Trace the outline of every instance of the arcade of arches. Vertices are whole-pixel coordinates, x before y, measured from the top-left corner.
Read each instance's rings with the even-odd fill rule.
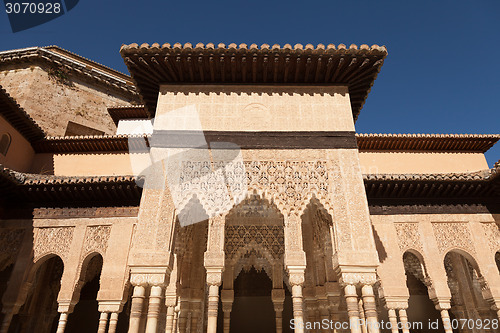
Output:
[[[0,109],[13,139],[7,153],[27,151],[24,158],[32,158],[31,169],[17,170],[14,164],[0,167],[0,261],[1,333],[35,332],[162,333],[331,332],[370,333],[467,333],[500,332],[500,163],[489,169],[483,154],[500,139],[497,135],[434,135],[356,134],[354,124],[387,53],[385,47],[361,45],[276,46],[197,44],[125,45],[120,50],[146,105],[112,109],[113,118],[124,132],[130,124],[153,124],[153,132],[85,137],[49,137],[0,89]],[[170,122],[196,109],[197,119],[189,118],[187,129]],[[132,166],[138,161],[145,162],[139,173]],[[199,123],[203,130],[191,128]]]

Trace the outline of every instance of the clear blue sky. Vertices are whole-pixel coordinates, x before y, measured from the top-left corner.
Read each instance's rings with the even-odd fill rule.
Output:
[[[0,12],[0,50],[54,44],[121,71],[127,71],[118,51],[122,43],[208,42],[221,43],[315,44],[378,44],[387,46],[389,54],[363,109],[356,125],[358,132],[385,133],[500,133],[500,0],[450,0],[386,1],[382,0],[326,1],[196,1],[182,1],[80,0],[79,4],[71,11],[55,20],[23,32],[12,33],[5,12]],[[490,165],[500,159],[500,143],[486,154]]]

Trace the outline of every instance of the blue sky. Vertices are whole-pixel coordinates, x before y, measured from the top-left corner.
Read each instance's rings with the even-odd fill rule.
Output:
[[[378,44],[387,46],[389,54],[363,109],[356,126],[358,132],[373,133],[500,133],[500,59],[500,0],[386,1],[382,0],[324,1],[182,1],[80,0],[79,4],[65,15],[45,24],[22,32],[12,33],[5,11],[0,12],[0,50],[54,44],[126,73],[126,68],[119,54],[121,44],[159,42],[223,43],[314,44]],[[500,158],[500,143],[486,154],[491,167]]]

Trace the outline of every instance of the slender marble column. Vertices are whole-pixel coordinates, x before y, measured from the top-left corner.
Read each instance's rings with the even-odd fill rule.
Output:
[[[391,333],[399,333],[398,326],[398,322],[397,317],[396,310],[391,308],[392,309],[388,309],[388,313],[389,321],[391,325]]]
[[[350,325],[351,333],[361,333],[360,317],[358,303],[358,297],[355,285],[346,285],[344,289],[345,296]]]
[[[207,333],[217,333],[217,316],[218,312],[219,290],[219,284],[209,284],[208,307],[207,316],[208,314],[207,325]]]
[[[141,285],[138,285],[134,287],[132,298],[130,316],[130,320],[129,329],[128,333],[139,333],[141,319],[143,306],[145,297],[145,287]]]
[[[147,316],[146,333],[156,333],[158,324],[158,320],[160,309],[162,295],[163,289],[161,286],[156,286],[152,285],[149,298],[149,304]]]
[[[451,326],[451,324],[448,309],[441,309],[440,312],[442,320],[445,333],[453,333]],[[404,333],[406,333],[405,331]]]
[[[178,325],[178,319],[179,315],[180,307],[178,304],[176,307],[175,305],[174,311],[172,333],[177,333],[179,332]]]
[[[399,309],[399,315],[403,333],[410,333],[408,319],[406,309]]]
[[[360,317],[359,321],[362,333],[368,333],[367,326],[365,318],[364,308],[364,304],[362,299],[359,299],[358,301],[358,305],[359,319]]]
[[[166,320],[166,324],[165,333],[171,333],[173,332],[174,322],[173,324],[175,311],[175,304],[168,304],[167,307]]]
[[[62,312],[61,311],[60,316],[56,333],[64,333],[67,322],[68,314],[67,312]]]
[[[197,332],[199,317],[201,313],[201,301],[196,301],[191,303],[191,325],[190,332]]]
[[[380,332],[378,320],[377,315],[376,305],[374,293],[372,285],[364,285],[362,288],[362,295],[365,313],[365,319],[367,328],[369,333],[378,333]]]
[[[222,289],[221,292],[222,309],[224,314],[223,331],[225,333],[229,333],[230,329],[230,319],[232,308],[232,307],[234,300],[234,290],[230,289]]]
[[[179,302],[180,306],[179,309],[180,309],[178,313],[178,329],[179,333],[186,333],[187,331],[187,324],[189,308],[189,302],[187,298],[183,296],[181,296]]]
[[[272,292],[272,300],[274,307],[275,312],[276,328],[276,333],[282,333],[283,329],[282,327],[283,321],[282,315],[284,307],[285,293],[284,289],[273,289]]]
[[[229,333],[230,331],[230,320],[232,308],[232,302],[224,302],[223,305],[224,322],[223,323],[223,332],[225,333]]]
[[[107,312],[101,312],[99,322],[98,329],[98,333],[105,333],[108,320],[108,317],[109,313]]]
[[[110,318],[109,320],[109,324],[108,333],[115,333],[117,325],[118,320],[118,316],[119,316],[118,312],[111,312]]]
[[[4,317],[2,322],[2,326],[0,330],[0,333],[7,333],[11,322],[13,317],[13,313],[12,310],[8,309],[10,310],[6,312],[4,312]]]

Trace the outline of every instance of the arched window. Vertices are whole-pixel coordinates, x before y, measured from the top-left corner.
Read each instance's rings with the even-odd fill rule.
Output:
[[[11,137],[8,133],[4,133],[1,135],[0,142],[0,154],[6,156],[11,143]]]

